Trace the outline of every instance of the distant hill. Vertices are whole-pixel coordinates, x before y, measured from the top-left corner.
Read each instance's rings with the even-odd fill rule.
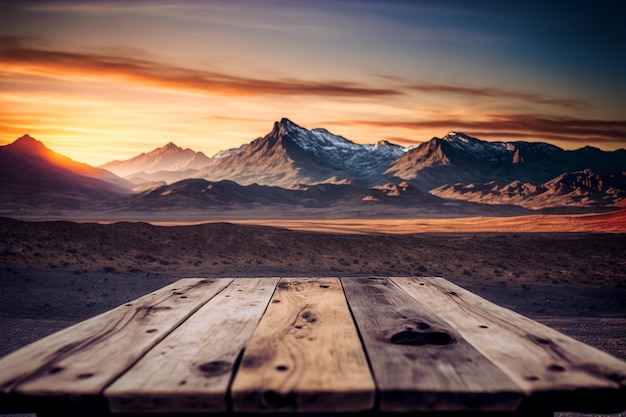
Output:
[[[541,185],[535,185],[517,180],[505,185],[499,185],[495,182],[479,184],[463,184],[445,185],[432,190],[431,193],[442,198],[453,199],[493,204],[512,204],[536,210],[550,208],[581,207],[597,209],[611,207],[615,208],[626,205],[626,171],[613,174],[598,174],[591,170],[585,170],[579,172],[562,174],[551,180]]]
[[[199,169],[209,164],[210,159],[201,152],[196,152],[190,149],[184,149],[171,142],[164,146],[123,161],[116,160],[100,166],[102,168],[129,179],[137,183],[159,180],[171,181],[172,177],[176,180],[186,178]]]
[[[86,164],[76,162],[47,148],[43,143],[25,134],[10,145],[0,146],[0,186],[1,192],[0,209],[35,211],[78,209],[95,209],[100,208],[130,193],[131,183],[105,170],[92,167]]]
[[[210,182],[203,179],[187,179],[168,185],[163,185],[138,193],[126,200],[124,210],[134,212],[144,211],[153,213],[179,211],[184,212],[210,210],[214,212],[235,211],[265,210],[264,216],[275,216],[312,213],[322,213],[320,209],[327,210],[328,216],[333,217],[360,214],[369,216],[379,214],[388,217],[394,214],[405,216],[409,213],[428,215],[438,214],[473,215],[484,213],[513,215],[530,214],[528,210],[514,206],[502,206],[498,207],[465,201],[452,202],[419,190],[407,183],[398,185],[392,184],[366,189],[347,184],[320,184],[308,186],[303,185],[289,189],[278,187],[253,184],[243,186],[231,181]]]
[[[35,139],[28,135],[24,135],[8,145],[0,146],[0,154],[5,160],[12,159],[16,162],[12,165],[18,166],[18,163],[24,163],[23,168],[31,168],[36,163],[42,165],[40,169],[60,169],[68,171],[81,176],[102,180],[126,189],[132,188],[132,184],[120,177],[104,169],[96,168],[84,163],[74,161],[70,158],[61,154],[55,152],[46,147],[42,142]]]

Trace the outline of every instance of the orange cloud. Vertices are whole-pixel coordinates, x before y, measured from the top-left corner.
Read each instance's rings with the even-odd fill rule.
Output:
[[[347,81],[323,81],[317,82],[293,79],[264,80],[237,76],[217,72],[197,70],[173,66],[136,58],[83,53],[47,50],[31,46],[20,37],[0,37],[0,57],[6,69],[20,73],[31,73],[62,77],[81,76],[112,78],[161,87],[224,95],[304,95],[370,97],[399,95],[403,93],[394,89],[374,88]]]
[[[550,140],[575,143],[596,144],[623,143],[626,136],[626,120],[606,120],[580,119],[565,117],[546,117],[535,115],[518,115],[488,114],[488,120],[461,120],[448,118],[444,119],[422,121],[418,120],[405,120],[401,121],[385,120],[351,120],[334,124],[360,125],[389,128],[402,128],[411,130],[440,129],[444,131],[455,130],[460,131],[480,137],[496,137],[500,139],[504,137],[527,138],[532,137]],[[404,144],[409,140],[403,140]]]

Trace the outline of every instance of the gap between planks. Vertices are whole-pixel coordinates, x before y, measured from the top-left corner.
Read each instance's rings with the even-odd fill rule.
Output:
[[[233,279],[199,279],[187,278],[176,282],[114,309],[63,330],[5,356],[0,362],[0,386],[5,394],[13,393],[41,397],[69,398],[94,397],[100,395],[103,389],[124,372],[156,344],[230,283]]]
[[[626,363],[608,354],[576,340],[526,317],[491,302],[442,278],[398,278],[390,278],[417,301],[434,310],[486,357],[506,373],[524,392],[526,397],[522,407],[548,408],[566,411],[592,411],[621,412],[626,405]]]
[[[380,412],[402,412],[419,411],[423,412],[466,411],[516,411],[522,399],[521,390],[497,367],[483,356],[446,322],[430,310],[422,305],[387,278],[341,278],[344,291],[361,336],[380,394]]]
[[[237,369],[237,360],[263,315],[278,282],[278,278],[248,278],[235,280],[165,338],[106,390],[105,394],[112,412],[224,412],[228,410],[228,391],[232,377]]]
[[[374,406],[376,387],[341,285],[338,278],[282,278],[267,309],[246,349],[231,389],[234,412],[350,412],[372,410]]]

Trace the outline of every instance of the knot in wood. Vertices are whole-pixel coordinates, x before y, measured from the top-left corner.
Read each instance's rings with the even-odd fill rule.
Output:
[[[301,318],[306,322],[309,323],[313,323],[317,321],[317,319],[313,313],[309,311],[306,311],[301,314]]]
[[[231,363],[226,361],[216,360],[218,361],[213,361],[201,364],[197,368],[202,372],[204,376],[208,378],[217,376],[229,372],[231,368]]]
[[[426,332],[421,332],[413,330],[405,330],[391,335],[390,342],[395,344],[416,346],[425,345],[446,345],[451,344],[453,340],[450,334],[438,331]]]

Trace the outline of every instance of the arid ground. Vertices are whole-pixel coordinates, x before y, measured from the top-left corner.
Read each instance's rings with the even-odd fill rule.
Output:
[[[186,226],[154,226],[144,223],[103,224],[60,222],[23,222],[0,217],[0,356],[71,324],[112,308],[183,277],[325,276],[442,276],[491,300],[528,316],[626,360],[626,233],[431,233],[407,234],[318,232],[270,227],[221,223]]]

